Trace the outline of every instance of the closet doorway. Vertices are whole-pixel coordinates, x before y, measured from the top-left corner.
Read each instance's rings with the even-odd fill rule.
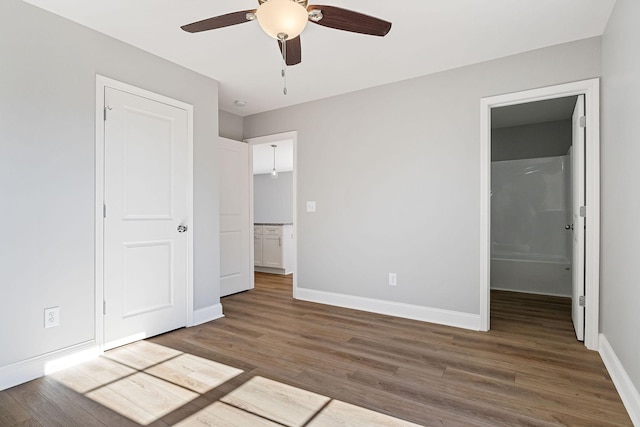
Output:
[[[481,328],[488,331],[490,326],[490,292],[492,288],[518,292],[570,296],[576,336],[590,349],[597,349],[599,296],[598,292],[599,210],[599,148],[598,79],[482,99],[482,105],[481,234]]]

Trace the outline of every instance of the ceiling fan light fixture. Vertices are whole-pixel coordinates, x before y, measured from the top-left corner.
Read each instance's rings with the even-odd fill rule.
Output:
[[[262,29],[271,37],[278,40],[283,40],[281,34],[286,35],[286,39],[290,40],[297,37],[304,29],[308,21],[309,16],[307,10],[295,0],[268,0],[260,5],[256,12],[257,19]]]

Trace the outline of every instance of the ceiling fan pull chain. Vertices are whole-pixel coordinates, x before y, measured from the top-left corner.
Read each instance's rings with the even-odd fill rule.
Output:
[[[287,50],[287,46],[286,39],[284,39],[280,42],[282,43],[283,55],[282,69],[281,74],[284,80],[284,87],[283,91],[284,95],[287,95],[287,81],[286,72]]]

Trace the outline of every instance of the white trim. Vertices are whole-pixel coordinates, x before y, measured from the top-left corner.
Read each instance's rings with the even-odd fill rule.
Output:
[[[104,318],[103,314],[104,292],[104,220],[103,215],[104,193],[104,175],[105,171],[104,162],[104,152],[105,124],[104,117],[105,95],[105,88],[108,84],[109,80],[97,74],[96,76],[95,143],[95,197],[94,222],[95,226],[94,233],[95,244],[94,253],[95,256],[94,261],[95,277],[94,275],[95,299],[95,337],[96,343],[102,353],[104,349]]]
[[[193,315],[193,320],[191,326],[195,326],[224,317],[222,304],[220,303],[214,305],[194,310]]]
[[[253,167],[253,150],[250,143],[248,143],[249,145],[248,155],[249,159],[249,196],[250,204],[249,208],[250,210],[249,214],[250,254],[250,265],[252,269],[251,280],[251,289],[255,289],[255,246],[254,223],[254,190]]]
[[[104,319],[102,313],[104,286],[103,278],[104,272],[104,238],[103,234],[104,226],[103,210],[104,196],[104,124],[105,88],[108,87],[176,107],[185,110],[187,114],[187,159],[188,163],[187,180],[187,220],[191,231],[188,234],[187,286],[186,295],[187,303],[186,308],[185,326],[192,326],[194,321],[193,304],[194,288],[193,253],[193,136],[194,117],[192,105],[158,94],[106,77],[96,74],[96,95],[95,164],[95,294],[95,331],[96,343],[100,351],[104,351]]]
[[[586,133],[587,142],[586,151],[587,160],[586,171],[586,200],[588,224],[586,235],[586,260],[585,290],[587,297],[585,315],[585,346],[592,350],[598,350],[599,326],[599,262],[600,218],[599,206],[600,200],[600,138],[599,125],[600,121],[599,108],[599,78],[490,97],[481,98],[480,171],[480,321],[480,329],[487,332],[490,328],[490,173],[491,108],[584,94],[586,101],[587,124]]]
[[[273,143],[285,140],[291,140],[293,147],[293,173],[292,177],[293,183],[293,237],[294,249],[293,272],[293,287],[292,294],[294,299],[297,298],[298,286],[298,265],[297,261],[298,257],[298,232],[297,207],[297,131],[289,131],[281,133],[245,139],[244,141],[250,145]],[[253,179],[253,152],[250,148],[249,152],[251,180],[250,178],[250,198],[251,202],[250,211],[250,217],[252,226],[254,222],[254,211],[253,200],[254,196]],[[254,249],[253,244],[254,240],[253,225],[250,232],[251,234],[251,260],[253,266],[254,264]]]
[[[297,299],[317,303],[335,306],[404,318],[449,326],[478,331],[480,326],[480,315],[452,311],[408,304],[348,295],[334,293],[303,288],[298,288],[298,294]]]
[[[94,340],[79,344],[34,357],[6,366],[0,367],[0,391],[32,380],[84,362],[92,359],[98,357],[101,351]]]
[[[190,227],[191,231],[187,233],[187,290],[186,294],[187,302],[187,309],[186,327],[194,326],[194,253],[194,234],[196,229],[194,226],[194,149],[194,121],[193,106],[188,104],[182,104],[186,107],[188,132],[187,139],[187,160],[188,164],[187,183],[187,220]]]
[[[491,287],[491,290],[494,290],[508,292],[522,293],[526,294],[557,297],[567,298],[571,298],[571,295],[567,294],[550,293],[546,292],[540,292],[525,290],[521,290],[511,289],[496,287]]]
[[[285,276],[289,275],[293,273],[293,271],[285,272],[287,271],[283,268],[264,267],[260,266],[254,266],[254,271],[257,272],[273,274],[278,275]]]
[[[481,101],[481,130],[480,153],[480,255],[480,306],[479,310],[480,322],[480,330],[485,332],[490,330],[490,270],[491,258],[490,243],[491,209],[490,198],[491,188],[490,179],[491,147],[490,143],[491,139],[491,106],[484,97]]]
[[[613,382],[631,419],[635,426],[640,426],[640,393],[633,383],[617,356],[604,334],[600,334],[599,339],[599,352]]]
[[[585,235],[586,246],[585,251],[585,292],[586,296],[585,323],[585,345],[592,350],[597,350],[599,338],[600,282],[599,278],[600,266],[600,94],[599,79],[594,79],[591,86],[585,91],[587,124],[586,133],[586,147],[585,151],[586,159],[586,209],[587,227]]]

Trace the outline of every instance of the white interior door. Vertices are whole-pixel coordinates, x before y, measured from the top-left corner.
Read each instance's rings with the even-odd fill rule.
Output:
[[[187,318],[188,252],[187,221],[189,214],[188,114],[186,110],[111,88],[105,88],[106,119],[105,124],[105,155],[104,284],[105,314],[104,323],[104,341],[107,349],[186,326]]]
[[[249,177],[249,144],[219,137],[218,153],[220,176],[220,260],[221,275],[220,279],[221,297],[254,288],[253,273],[253,267],[251,263],[250,202]]]
[[[585,205],[585,130],[581,121],[585,114],[584,95],[580,95],[577,100],[572,119],[573,133],[573,141],[571,157],[572,163],[571,169],[572,173],[572,202],[573,224],[572,267],[572,318],[577,338],[581,341],[584,341],[585,307],[580,304],[580,298],[585,295],[585,218],[581,215],[580,208]]]

